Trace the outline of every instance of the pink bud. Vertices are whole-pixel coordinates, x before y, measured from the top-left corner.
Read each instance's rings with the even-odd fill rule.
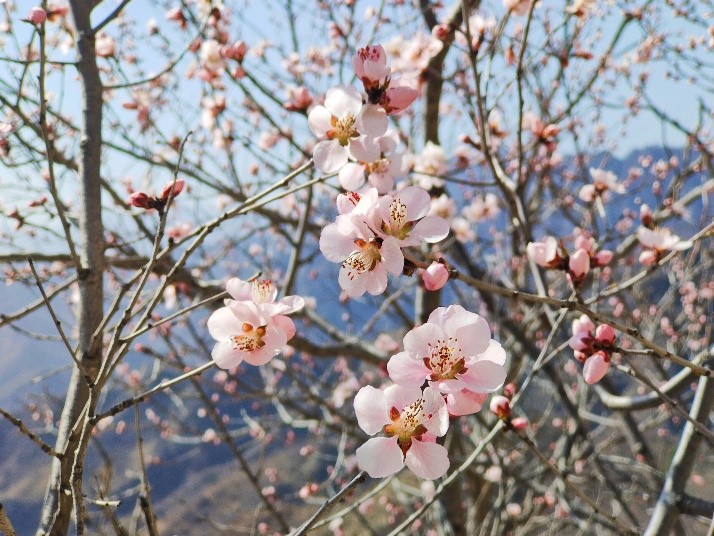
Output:
[[[575,279],[581,279],[587,274],[590,268],[590,258],[588,252],[584,249],[578,249],[574,254],[570,256],[569,263],[569,270]]]
[[[248,49],[246,44],[242,41],[238,41],[231,45],[224,46],[221,51],[221,54],[224,58],[236,60],[238,62],[242,62],[246,54]]]
[[[172,187],[173,189],[173,196],[175,197],[179,195],[182,191],[185,185],[185,181],[181,179],[176,180],[168,182],[164,187],[160,198],[164,201],[168,200]]]
[[[30,12],[28,19],[32,24],[37,26],[43,24],[47,19],[47,13],[43,8],[39,7],[33,7]]]
[[[652,250],[645,250],[640,254],[639,258],[639,262],[644,266],[650,266],[654,265],[657,261],[657,256],[658,257],[656,252]]]
[[[511,426],[516,430],[521,430],[526,428],[530,425],[529,424],[528,420],[524,417],[516,417],[511,420]]]
[[[387,114],[394,115],[403,111],[412,104],[419,95],[419,91],[411,87],[404,85],[390,85],[379,100],[379,104],[384,108]]]
[[[598,341],[611,344],[615,341],[616,337],[616,331],[611,326],[606,324],[603,324],[598,326],[595,332],[595,337]]]
[[[583,376],[586,382],[590,385],[596,383],[602,379],[608,371],[610,363],[609,362],[609,358],[605,352],[599,351],[594,354],[585,362],[583,370]]]
[[[134,207],[147,209],[152,208],[152,200],[150,196],[143,192],[134,192],[129,196],[128,203]]]
[[[651,228],[653,224],[653,220],[652,213],[650,207],[646,204],[642,204],[640,207],[640,220],[643,226]]]
[[[492,398],[489,408],[492,413],[493,413],[500,419],[505,420],[510,418],[511,412],[510,403],[509,399],[504,396],[497,395]]]
[[[602,250],[596,254],[594,259],[597,266],[605,266],[610,263],[613,258],[614,254],[611,250]]]
[[[517,391],[517,386],[513,383],[507,383],[503,388],[503,395],[508,398],[510,399],[515,395]]]
[[[579,235],[575,240],[574,246],[576,250],[579,249],[583,249],[589,252],[591,251],[593,240],[583,235]]]
[[[448,270],[444,264],[440,262],[434,261],[422,274],[422,280],[426,289],[430,291],[440,290],[445,285],[449,278],[449,274]]]
[[[441,41],[445,41],[449,39],[450,35],[452,34],[452,30],[450,26],[446,24],[438,24],[432,28],[432,33],[433,37]]]

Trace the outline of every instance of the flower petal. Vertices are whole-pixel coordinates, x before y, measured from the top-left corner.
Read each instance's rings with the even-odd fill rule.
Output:
[[[405,351],[417,358],[421,359],[430,356],[431,350],[430,344],[434,344],[437,339],[443,339],[445,335],[439,326],[432,323],[427,323],[410,330],[405,336],[403,341]]]
[[[475,392],[481,393],[494,391],[502,386],[506,377],[506,370],[502,365],[488,360],[480,360],[472,364],[468,364],[468,371],[459,377],[469,389]]]
[[[216,343],[212,351],[212,358],[219,368],[226,369],[230,369],[236,366],[242,362],[245,355],[245,352],[235,349],[230,341],[223,341]]]
[[[358,119],[357,127],[360,133],[364,134],[370,137],[376,138],[382,135],[387,131],[388,125],[387,115],[381,107],[368,104],[362,107],[362,110]]]
[[[252,287],[251,283],[242,280],[238,278],[230,278],[226,285],[226,289],[233,299],[240,301],[252,300]]]
[[[381,478],[392,475],[400,470],[404,464],[404,457],[395,437],[388,438],[384,437],[370,438],[367,442],[356,450],[356,454],[357,462],[361,470],[366,471],[372,478]]]
[[[414,357],[408,352],[401,352],[391,357],[387,365],[387,370],[392,381],[399,385],[414,386],[420,387],[424,382],[430,373],[428,368],[424,364],[422,360]]]
[[[436,479],[442,477],[448,470],[450,463],[448,457],[448,451],[444,446],[434,443],[414,440],[410,448],[406,453],[405,462],[407,466],[416,476],[426,479]]]
[[[371,386],[366,386],[361,388],[355,396],[354,403],[355,412],[359,426],[369,435],[373,435],[381,431],[385,425],[392,423],[389,414],[389,410],[384,392]]]
[[[448,394],[446,398],[447,408],[450,415],[457,416],[472,414],[480,411],[483,403],[487,398],[488,395],[484,393],[476,393],[466,390]]]
[[[434,215],[429,215],[417,222],[411,234],[420,238],[429,243],[435,243],[441,241],[448,235],[450,228],[449,222],[445,219]]]
[[[340,119],[347,115],[351,115],[356,118],[362,107],[362,102],[361,97],[357,89],[351,86],[341,85],[330,89],[326,92],[325,103],[325,108],[333,115]]]
[[[324,140],[316,144],[313,150],[313,156],[316,167],[326,174],[330,174],[337,171],[348,162],[348,151],[336,140]]]
[[[339,181],[342,188],[348,191],[355,191],[365,183],[365,170],[364,166],[359,164],[350,162],[340,169],[338,176]]]
[[[229,307],[221,307],[212,313],[208,320],[207,325],[210,335],[215,339],[221,341],[227,340],[234,335],[241,332],[242,322],[237,319],[235,315]]]
[[[332,114],[323,106],[315,106],[308,115],[308,125],[315,136],[320,137],[324,137],[328,131],[333,128],[331,124]]]
[[[388,410],[394,407],[401,412],[404,408],[418,399],[422,397],[422,392],[419,387],[395,385],[391,385],[383,390]]]
[[[474,313],[464,310],[457,311],[446,320],[444,326],[444,331],[446,335],[458,339],[459,346],[466,355],[471,356],[479,354],[487,350],[490,340],[490,330],[488,324],[485,319]]]

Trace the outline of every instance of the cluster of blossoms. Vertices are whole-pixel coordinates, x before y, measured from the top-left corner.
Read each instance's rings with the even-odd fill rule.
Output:
[[[625,186],[617,181],[617,177],[611,172],[595,168],[589,170],[593,182],[583,186],[580,190],[579,195],[580,199],[586,202],[592,202],[599,198],[604,202],[608,201],[610,197],[610,191],[621,195],[626,192]]]
[[[434,309],[426,323],[411,330],[403,337],[404,350],[392,356],[386,367],[394,384],[382,390],[369,386],[363,387],[356,395],[354,405],[359,426],[370,436],[383,431],[384,436],[370,439],[356,451],[358,466],[372,477],[385,477],[398,471],[405,465],[420,478],[433,479],[443,476],[449,467],[448,453],[445,447],[436,443],[436,438],[444,435],[448,428],[449,416],[460,416],[478,412],[489,394],[502,386],[505,379],[505,352],[499,344],[490,338],[490,329],[484,319],[458,305]]]
[[[400,275],[404,267],[402,248],[418,246],[424,242],[435,243],[445,238],[449,231],[449,223],[439,216],[429,215],[430,199],[428,192],[416,186],[409,186],[381,197],[374,187],[361,194],[351,192],[338,196],[337,205],[339,214],[335,222],[325,227],[320,235],[320,250],[329,261],[342,263],[339,275],[339,284],[348,297],[358,297],[367,292],[373,295],[381,294],[387,287],[387,274]]]
[[[394,133],[387,131],[388,123],[386,116],[401,113],[418,97],[418,90],[392,77],[384,48],[380,45],[360,48],[352,61],[355,73],[363,85],[366,97],[362,96],[358,90],[350,86],[337,86],[327,91],[323,105],[316,106],[308,113],[308,123],[311,130],[320,140],[314,147],[313,156],[316,167],[327,174],[340,171],[340,182],[345,189],[356,190],[366,179],[383,194],[392,188],[394,179],[402,170],[402,156],[395,151],[398,139]]]
[[[573,322],[572,329],[573,335],[570,339],[568,344],[574,351],[574,357],[580,362],[584,364],[583,371],[583,376],[587,384],[594,384],[601,380],[608,371],[615,347],[616,333],[612,327],[606,324],[596,326],[587,315],[583,315]]]
[[[226,289],[232,299],[225,299],[225,306],[218,309],[208,318],[208,329],[211,336],[218,341],[212,352],[213,359],[220,368],[229,369],[234,368],[244,361],[252,365],[257,366],[265,364],[278,354],[296,332],[294,322],[285,315],[298,311],[304,306],[304,298],[297,296],[287,296],[277,301],[277,289],[269,280],[258,280],[247,282],[237,278],[232,278],[227,283]]]
[[[640,263],[645,266],[651,266],[655,264],[659,261],[666,251],[683,251],[688,249],[692,246],[692,242],[687,240],[683,240],[678,236],[672,233],[669,229],[655,226],[653,217],[648,206],[643,204],[640,209],[640,218],[643,225],[637,229],[637,238],[644,248],[639,257]]]
[[[595,241],[591,238],[580,235],[575,240],[575,251],[570,255],[563,244],[558,242],[554,237],[548,237],[542,242],[532,242],[527,245],[527,252],[530,259],[540,266],[549,269],[565,270],[573,284],[577,285],[581,283],[592,268],[607,266],[614,256],[610,250],[596,250]]]

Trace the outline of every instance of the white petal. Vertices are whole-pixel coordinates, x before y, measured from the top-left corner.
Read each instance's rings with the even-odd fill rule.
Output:
[[[361,388],[354,398],[354,404],[355,412],[359,426],[369,435],[373,435],[381,431],[384,426],[392,422],[389,416],[389,410],[385,396],[382,390],[370,386],[366,386]]]
[[[368,104],[363,106],[359,117],[357,126],[360,133],[365,134],[370,137],[376,138],[383,135],[386,131],[388,127],[388,122],[387,115],[381,107]]]
[[[461,374],[459,377],[468,387],[472,391],[481,393],[488,392],[493,392],[502,386],[506,377],[506,370],[502,365],[486,360],[482,360],[471,364],[467,364],[468,370],[465,374]]]
[[[426,216],[417,223],[411,233],[411,234],[424,240],[429,243],[435,243],[441,241],[448,235],[450,228],[449,222],[445,219],[434,215]]]
[[[427,191],[417,186],[409,186],[397,192],[394,196],[400,199],[402,203],[406,205],[407,209],[407,215],[406,219],[409,221],[414,221],[426,215],[429,210],[431,202],[430,197]]]
[[[410,330],[405,336],[403,341],[405,350],[414,356],[420,358],[429,357],[431,351],[430,344],[435,344],[436,340],[444,338],[444,334],[440,327],[432,323],[427,323]]]
[[[486,351],[478,355],[478,359],[486,359],[494,362],[501,365],[505,365],[506,357],[506,353],[502,346],[496,341],[492,339],[489,342],[489,346]]]
[[[483,352],[488,348],[490,341],[490,331],[487,321],[480,316],[465,310],[457,312],[445,321],[444,331],[447,335],[458,339],[459,346],[466,355],[471,356],[479,354]]]
[[[409,450],[407,451],[405,461],[407,466],[416,476],[426,479],[436,479],[442,477],[448,470],[450,463],[448,457],[448,452],[445,447],[436,443],[426,442],[414,440]]]
[[[252,300],[252,288],[251,283],[242,280],[238,278],[230,278],[226,285],[226,289],[233,299],[240,301],[248,300]]]
[[[313,150],[313,156],[316,167],[324,173],[329,174],[336,172],[348,162],[348,151],[336,140],[325,140],[316,144]]]
[[[420,387],[411,387],[396,385],[392,385],[383,390],[388,409],[390,410],[394,407],[401,412],[404,408],[423,396]]]
[[[343,167],[339,172],[338,177],[341,187],[348,191],[355,191],[365,183],[365,171],[364,166],[359,164],[350,162]]]
[[[242,321],[238,320],[232,311],[229,307],[222,307],[212,313],[208,320],[207,325],[210,335],[215,339],[221,341],[226,340],[236,334],[241,333]]]
[[[308,115],[308,123],[311,130],[317,137],[324,137],[328,131],[333,128],[331,123],[332,115],[324,106],[315,106]]]
[[[358,137],[360,138],[350,140],[349,145],[349,153],[352,158],[360,162],[366,163],[370,163],[374,162],[380,158],[380,153],[379,148],[374,138],[364,136]]]
[[[341,262],[347,258],[351,253],[355,251],[354,236],[348,236],[344,234],[337,223],[333,223],[324,228],[320,237],[320,249],[325,258],[332,262]]]
[[[333,88],[327,91],[325,101],[325,106],[330,113],[340,119],[347,115],[351,115],[356,118],[362,107],[362,102],[361,97],[357,89],[351,86],[340,85]]]
[[[436,436],[442,436],[447,433],[449,423],[448,412],[445,402],[442,395],[438,390],[431,387],[426,387],[423,392],[422,396],[424,401],[423,407],[424,419],[422,423],[427,429],[430,432]]]
[[[360,469],[366,471],[372,478],[381,478],[392,475],[400,470],[404,464],[404,457],[395,437],[388,438],[384,437],[370,439],[363,445],[356,450],[356,457]]]
[[[402,273],[404,265],[404,257],[399,244],[398,240],[393,237],[386,237],[380,249],[380,253],[382,257],[382,263],[388,272],[394,275],[399,275]]]

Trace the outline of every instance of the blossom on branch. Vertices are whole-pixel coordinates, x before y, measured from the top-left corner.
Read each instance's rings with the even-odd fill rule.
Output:
[[[449,467],[448,453],[446,448],[435,442],[436,437],[444,435],[448,428],[448,412],[441,394],[436,390],[428,387],[422,392],[420,388],[392,385],[383,391],[370,386],[362,387],[355,397],[354,405],[359,427],[369,435],[374,435],[382,431],[385,436],[372,438],[356,450],[357,461],[360,468],[375,478],[382,478],[398,472],[405,464],[416,476],[426,479],[436,479],[444,475]]]

